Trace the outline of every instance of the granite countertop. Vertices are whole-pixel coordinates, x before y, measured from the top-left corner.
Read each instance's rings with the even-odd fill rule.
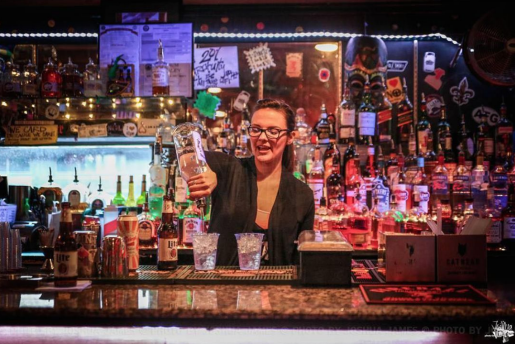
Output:
[[[385,324],[438,324],[443,325],[458,324],[489,326],[493,320],[504,320],[515,324],[515,283],[509,282],[489,282],[487,289],[479,289],[497,303],[492,306],[448,305],[370,305],[366,303],[359,288],[309,288],[286,285],[150,285],[146,284],[126,285],[94,285],[80,292],[39,292],[32,289],[2,289],[0,295],[0,324],[25,325],[33,324],[44,325],[71,324],[78,325],[124,325],[128,326],[163,325],[214,326],[242,326],[291,327],[302,326],[351,328],[365,324],[379,328]]]

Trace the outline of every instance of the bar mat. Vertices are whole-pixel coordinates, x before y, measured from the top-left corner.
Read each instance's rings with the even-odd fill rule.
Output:
[[[470,285],[375,285],[369,285],[361,284],[359,287],[366,302],[370,304],[439,304],[448,305],[455,304],[478,305],[495,305],[495,302]]]
[[[259,270],[253,271],[247,271],[241,270],[236,266],[217,266],[214,270],[204,271],[199,271],[195,270],[194,266],[189,266],[189,272],[176,277],[175,283],[180,284],[217,284],[221,282],[225,284],[242,284],[246,285],[263,284],[286,285],[293,284],[296,278],[296,268],[293,266],[261,266]]]
[[[184,274],[189,271],[189,266],[185,266],[179,265],[176,270],[164,271],[158,271],[156,265],[140,265],[138,269],[134,272],[130,272],[128,277],[123,278],[119,277],[115,278],[107,278],[103,277],[91,278],[84,278],[93,282],[93,284],[174,284],[176,278],[180,278]]]
[[[377,268],[377,260],[367,260],[353,259],[351,264],[351,282],[356,285],[363,284],[368,284],[385,283],[385,273],[384,268]]]

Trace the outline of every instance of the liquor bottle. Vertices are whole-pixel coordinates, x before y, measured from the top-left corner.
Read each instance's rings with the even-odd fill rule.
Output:
[[[61,203],[63,194],[62,190],[59,184],[55,183],[52,176],[52,171],[49,166],[49,178],[47,183],[41,186],[38,190],[38,197],[44,194],[45,198],[45,206],[47,211],[51,212],[52,207],[53,209],[54,202]]]
[[[448,178],[449,184],[453,184],[453,179],[454,173],[457,167],[457,165],[455,157],[452,146],[452,137],[450,133],[448,133],[445,139],[444,160],[444,165],[448,172]]]
[[[433,171],[436,167],[438,160],[436,155],[433,149],[434,149],[433,139],[432,134],[428,136],[428,140],[427,151],[424,156],[425,162],[425,172],[429,179],[430,180],[431,180],[431,176]]]
[[[503,245],[512,253],[515,249],[515,186],[510,183],[509,190],[509,198],[507,207],[504,208],[502,212],[503,222]]]
[[[387,96],[386,95],[386,86],[383,79],[383,83],[380,89],[381,99],[380,103],[374,106],[376,107],[377,113],[379,144],[383,144],[384,143],[388,144],[392,138],[393,129],[392,112],[392,105]]]
[[[332,167],[334,163],[334,159],[337,159],[339,165],[341,162],[341,155],[338,147],[336,143],[335,139],[331,139],[329,144],[325,150],[323,155],[324,173],[324,180],[328,180],[327,179],[332,172],[331,171]]]
[[[417,130],[418,149],[418,153],[423,155],[427,153],[429,141],[429,136],[432,136],[432,131],[430,122],[428,121],[426,103],[424,93],[422,93],[419,111],[419,117],[416,130]]]
[[[83,210],[88,207],[88,203],[87,199],[89,192],[88,187],[83,184],[79,182],[76,167],[74,169],[75,171],[74,180],[63,189],[63,202],[70,202],[70,208],[74,210],[78,209]]]
[[[170,95],[169,75],[169,71],[168,64],[164,60],[164,49],[161,41],[159,38],[159,45],[157,51],[157,60],[152,66],[152,96]]]
[[[402,98],[397,106],[397,141],[399,144],[403,143],[407,144],[409,140],[410,126],[413,121],[413,106],[409,98],[406,80],[407,79],[403,78],[403,87]]]
[[[240,133],[238,137],[238,144],[235,151],[235,156],[238,158],[244,158],[251,157],[252,155],[251,149],[248,148],[248,128],[246,124],[242,122]]]
[[[341,103],[338,108],[339,126],[339,144],[349,144],[350,139],[355,140],[355,134],[356,108],[354,102],[350,98],[350,91],[349,87],[346,87],[344,92],[343,99]]]
[[[482,111],[480,116],[481,120],[477,128],[476,137],[476,143],[477,151],[482,151],[484,155],[484,164],[485,162],[488,170],[490,170],[492,160],[494,153],[494,144],[493,133],[487,121],[488,117],[486,113]]]
[[[437,208],[438,204],[444,199],[448,199],[449,195],[448,172],[444,165],[444,157],[443,150],[439,147],[438,161],[437,165],[433,171],[431,177],[431,183],[432,187],[431,196],[431,206],[434,212]]]
[[[386,163],[386,177],[388,178],[389,184],[389,185],[393,185],[392,182],[395,178],[398,172],[397,152],[395,148],[395,143],[393,139],[391,141],[391,145],[389,158],[387,162]]]
[[[448,135],[452,135],[451,133],[451,129],[450,125],[447,120],[447,114],[445,105],[441,105],[441,116],[439,121],[437,125],[437,145],[441,145],[439,149],[446,147],[445,141],[448,136]]]
[[[413,130],[413,126],[410,126],[410,132],[408,146],[408,154],[405,159],[406,179],[408,183],[413,179],[418,170],[417,163],[416,143],[416,139],[415,134]]]
[[[39,96],[39,75],[37,70],[37,66],[32,63],[30,59],[29,59],[27,64],[24,68],[22,82],[22,93],[24,97],[35,98]]]
[[[429,206],[430,196],[427,176],[425,172],[425,168],[424,166],[425,160],[421,155],[417,159],[417,164],[418,170],[411,182],[412,196],[411,195],[412,203],[417,205],[419,214],[429,214]],[[413,206],[410,208],[414,208],[414,204]]]
[[[175,169],[175,206],[181,214],[188,206],[187,201],[188,189],[186,181],[182,177],[181,170],[177,166]]]
[[[90,57],[87,65],[86,63],[84,74],[83,72],[83,77],[84,97],[91,97],[104,96],[105,94],[102,89],[103,89],[99,71],[99,67],[95,64]]]
[[[63,66],[61,74],[62,76],[62,95],[66,97],[79,97],[83,95],[83,88],[82,90],[83,81],[78,70],[77,69],[77,65],[73,63],[69,56],[68,63]]]
[[[112,204],[116,206],[124,206],[125,204],[125,199],[122,194],[122,188],[121,175],[118,175],[117,178],[117,184],[116,193],[112,201]]]
[[[323,195],[320,200],[320,206],[315,212],[315,217],[314,226],[315,230],[331,230],[332,228],[331,223],[328,218],[328,216],[332,215],[332,211],[327,207],[327,203],[326,199]]]
[[[161,145],[162,144],[173,144],[172,131],[173,133],[174,127],[174,126],[172,122],[170,114],[166,113],[162,115],[161,114],[162,120],[162,121],[159,125],[157,131],[157,136],[160,140]]]
[[[460,151],[464,152],[465,158],[465,166],[471,171],[474,163],[473,158],[475,152],[474,147],[474,141],[472,136],[470,132],[467,128],[465,120],[465,116],[462,112],[461,116],[460,129],[459,133],[460,141]],[[459,107],[461,113],[461,106],[460,108]]]
[[[369,215],[371,219],[371,244],[372,248],[377,248],[378,242],[378,234],[381,230],[382,226],[383,214],[379,209],[378,202],[379,204],[379,199],[375,198],[377,199],[374,199],[374,204],[369,213]]]
[[[513,142],[513,124],[507,117],[507,107],[504,101],[504,96],[500,108],[500,118],[498,123],[495,129],[496,149],[496,153],[497,157],[506,155],[507,151],[510,146],[511,149]]]
[[[371,209],[373,205],[372,195],[373,183],[374,179],[376,178],[377,172],[375,164],[375,146],[370,142],[367,148],[367,159],[364,171],[362,175],[365,182],[367,194],[366,201],[367,206]]]
[[[135,207],[137,204],[134,193],[134,180],[132,175],[130,175],[129,186],[128,196],[127,196],[125,204],[128,207]]]
[[[390,191],[385,173],[384,160],[381,147],[379,145],[378,150],[378,154],[377,165],[378,173],[376,177],[373,182],[372,191],[372,197],[374,202],[377,206],[377,210],[381,213],[385,212],[389,209]]]
[[[316,147],[314,154],[314,163],[308,176],[307,181],[308,186],[313,190],[315,205],[315,210],[320,206],[320,199],[323,195],[324,185],[324,172],[322,163],[320,147]]]
[[[222,151],[227,154],[232,155],[234,155],[235,150],[236,146],[236,136],[234,131],[231,127],[231,121],[229,116],[227,116],[224,120],[224,126],[223,130],[220,134],[220,136],[222,140]]]
[[[500,251],[505,249],[502,245],[503,231],[502,225],[503,227],[502,209],[500,205],[495,203],[493,188],[489,188],[487,195],[487,208],[484,216],[490,218],[492,222],[486,233],[487,250],[492,251]]]
[[[488,184],[486,180],[487,171],[485,169],[483,152],[480,150],[476,156],[476,166],[472,169],[471,176],[471,189],[473,201],[474,211],[476,216],[483,213],[487,203],[487,190]]]
[[[58,71],[51,58],[49,56],[49,62],[44,65],[44,69],[42,73],[41,82],[41,96],[44,98],[60,98],[62,95],[62,76]]]
[[[350,206],[354,206],[357,201],[360,205],[365,206],[366,198],[366,185],[364,180],[361,174],[360,159],[359,154],[357,151],[354,156],[354,167],[351,172],[351,176],[349,180],[349,184],[346,185],[346,203]]]
[[[138,215],[139,239],[139,248],[154,248],[156,243],[157,235],[155,227],[154,222],[151,215],[149,211],[148,197],[148,193],[145,191],[145,199],[143,205],[141,214]]]
[[[196,207],[196,202],[189,201],[188,208],[184,212],[183,217],[183,221],[181,237],[181,244],[191,248],[193,244],[193,233],[200,233],[204,232],[204,225],[200,209]]]
[[[342,173],[345,181],[345,185],[349,185],[350,181],[351,176],[352,177],[354,169],[354,158],[357,153],[356,150],[353,139],[349,139],[349,144],[345,152],[344,152]]]
[[[331,173],[326,180],[326,191],[328,207],[329,209],[333,209],[336,205],[338,201],[338,196],[343,192],[342,188],[343,184],[343,178],[340,173],[340,161],[337,157],[333,157],[333,163],[331,169]]]
[[[146,180],[146,176],[144,173],[142,176],[141,191],[136,201],[137,206],[139,207],[143,205],[148,197],[147,196]],[[147,202],[148,204],[148,199]]]
[[[154,156],[153,163],[149,170],[150,180],[151,185],[149,189],[149,203],[150,213],[153,219],[161,218],[161,215],[163,207],[163,196],[165,195],[166,175],[166,170],[161,165],[161,157],[162,151],[161,138],[158,136],[154,145]]]
[[[356,184],[356,188],[354,192],[355,196],[354,202],[351,209],[353,214],[352,218],[349,221],[349,225],[350,229],[348,235],[353,246],[356,246],[364,248],[368,248],[371,242],[371,219],[369,214],[369,210],[364,202],[365,200],[361,191],[363,184],[360,185]]]
[[[464,210],[465,208],[465,200],[471,197],[471,173],[465,164],[465,154],[460,150],[458,157],[458,165],[454,173],[453,179],[452,192],[452,206],[453,208],[461,205]]]
[[[404,213],[407,213],[407,210],[411,208],[410,205],[410,194],[406,180],[406,176],[404,172],[404,163],[403,158],[399,163],[398,177],[397,177],[396,181],[392,186],[392,193],[394,194],[397,201],[397,209]]]
[[[305,145],[310,143],[311,128],[305,121],[306,115],[304,108],[299,108],[296,110],[295,123],[295,131],[299,134],[295,138],[295,144],[301,145]]]
[[[367,77],[364,88],[363,98],[363,102],[358,110],[358,127],[359,129],[358,144],[365,144],[367,137],[374,137],[376,134],[376,110],[372,103],[371,98],[370,83],[367,75]]]
[[[508,201],[508,176],[503,164],[505,159],[501,156],[499,156],[496,164],[490,174],[490,181],[493,188],[494,196],[494,202],[496,208],[504,209],[507,205]]]
[[[157,232],[157,241],[158,245],[157,260],[157,270],[176,270],[178,263],[178,255],[179,233],[177,228],[173,221],[174,212],[173,201],[173,197],[169,192],[167,196],[163,197],[162,219]]]
[[[295,156],[295,161],[293,175],[298,179],[305,183],[306,183],[306,179],[303,173],[302,168],[302,162],[296,157]],[[297,156],[297,154],[294,155]]]
[[[77,285],[78,270],[77,269],[78,265],[77,244],[73,232],[72,216],[69,202],[63,202],[61,205],[61,218],[59,226],[59,233],[55,242],[54,249],[54,281],[55,287],[72,287]]]
[[[331,126],[328,120],[328,117],[325,104],[322,104],[321,109],[321,114],[320,119],[315,126],[315,130],[317,134],[318,138],[318,143],[323,145],[331,143],[330,142],[329,138],[331,130]]]

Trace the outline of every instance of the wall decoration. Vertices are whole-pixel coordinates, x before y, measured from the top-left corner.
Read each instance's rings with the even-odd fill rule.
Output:
[[[237,111],[243,111],[245,103],[246,104],[247,104],[250,98],[250,93],[244,90],[240,92],[237,97],[233,104],[233,108]]]
[[[319,71],[318,75],[321,82],[328,82],[330,78],[331,74],[329,69],[325,68],[321,68]]]
[[[474,120],[478,123],[482,122],[481,121],[481,117],[484,115],[488,116],[487,117],[487,121],[490,126],[494,126],[498,124],[500,117],[499,113],[494,109],[490,107],[481,105],[483,106],[481,106],[477,107],[473,110],[471,115]]]
[[[426,73],[433,73],[435,70],[435,64],[436,54],[433,52],[427,51],[424,55],[423,67],[423,71]]]
[[[426,96],[426,110],[429,117],[434,117],[432,118],[440,117],[441,108],[444,103],[443,97],[437,94],[430,94]]]
[[[387,89],[386,94],[388,98],[388,99],[392,104],[397,103],[403,99],[402,92],[403,92],[402,83],[400,77],[395,77],[393,78],[387,79]]]
[[[387,63],[387,72],[396,72],[400,73],[404,72],[406,68],[408,65],[408,61],[392,60],[388,60]]]
[[[441,69],[442,68],[438,68],[434,70],[435,75],[429,75],[425,77],[424,81],[436,90],[440,89],[442,85],[442,81],[441,78],[446,74],[445,70]]]
[[[127,124],[126,122],[123,128],[123,133],[125,137],[133,137],[137,135],[138,129],[135,123],[131,122],[128,122]]]
[[[303,53],[287,53],[286,56],[286,75],[291,78],[298,78],[302,77],[302,75]]]
[[[469,100],[473,98],[475,95],[475,91],[469,88],[467,77],[465,77],[460,81],[459,86],[454,86],[450,88],[450,93],[453,97],[453,101],[460,106],[469,103]]]
[[[248,63],[252,73],[258,72],[262,70],[268,69],[268,68],[276,66],[271,52],[268,46],[268,43],[265,43],[258,46],[247,51],[244,51]]]
[[[138,136],[155,136],[156,133],[158,128],[162,123],[164,121],[161,119],[140,119],[138,122]]]
[[[220,105],[221,99],[211,94],[204,91],[200,91],[198,95],[193,107],[198,109],[200,113],[206,117],[213,119],[216,111]]]
[[[57,125],[12,125],[7,128],[4,144],[7,145],[32,145],[53,144],[57,142],[58,130]]]
[[[238,56],[238,50],[236,46],[224,46],[220,47],[198,48],[194,50],[194,89],[199,90],[206,89],[210,87],[231,88],[240,88]]]
[[[103,124],[87,125],[83,122],[78,128],[78,137],[80,138],[101,137],[106,137],[107,135],[107,124]]]

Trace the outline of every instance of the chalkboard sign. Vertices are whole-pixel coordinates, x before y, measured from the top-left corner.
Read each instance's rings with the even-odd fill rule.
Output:
[[[6,133],[5,141],[5,145],[38,145],[53,144],[57,142],[58,132],[58,125],[33,125],[19,125],[9,126]]]
[[[203,90],[211,87],[230,88],[240,88],[239,78],[238,53],[236,46],[219,47],[199,48],[194,50],[194,72],[195,70],[194,87],[195,90]]]

